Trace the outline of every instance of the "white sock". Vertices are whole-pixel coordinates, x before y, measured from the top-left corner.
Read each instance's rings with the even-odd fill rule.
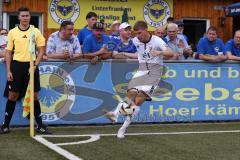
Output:
[[[128,116],[130,115],[126,116],[126,118],[122,126],[119,130],[120,131],[124,133],[125,133],[126,129],[130,124],[132,119],[132,116]]]

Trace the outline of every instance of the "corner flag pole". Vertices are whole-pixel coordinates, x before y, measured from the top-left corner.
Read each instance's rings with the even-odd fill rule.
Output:
[[[30,67],[30,87],[31,85],[30,92],[30,136],[33,137],[35,136],[34,129],[34,66],[32,57],[31,56]]]
[[[35,27],[31,26],[30,43],[29,42],[30,59],[30,84],[29,82],[30,86],[30,137],[34,137],[35,136],[34,129],[34,60],[36,59],[35,54],[35,41],[34,28]]]

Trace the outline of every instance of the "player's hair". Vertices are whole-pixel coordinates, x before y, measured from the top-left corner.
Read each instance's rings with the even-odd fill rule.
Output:
[[[87,16],[86,14],[86,19],[92,18],[93,17],[97,18],[97,14],[94,12],[88,12]]]
[[[217,28],[214,26],[210,26],[207,31],[207,32],[211,31],[215,31],[217,34]]]
[[[66,28],[67,25],[73,25],[75,24],[71,21],[63,21],[60,26],[60,30]]]
[[[133,28],[135,32],[136,31],[143,29],[141,30],[147,30],[148,28],[147,23],[144,21],[137,21],[134,26]]]
[[[20,13],[21,12],[25,11],[30,12],[29,8],[28,8],[24,6],[23,6],[19,8],[18,11],[18,16]]]

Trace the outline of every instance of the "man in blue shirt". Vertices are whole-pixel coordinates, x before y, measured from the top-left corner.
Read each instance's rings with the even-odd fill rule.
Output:
[[[95,62],[99,60],[100,59],[106,59],[111,58],[112,52],[113,51],[109,51],[107,45],[109,41],[109,37],[104,34],[103,33],[104,27],[102,23],[98,22],[96,22],[93,26],[92,30],[92,34],[86,37],[83,43],[83,49],[82,47],[83,54],[83,58],[92,59],[92,62]]]
[[[222,62],[227,60],[227,58],[224,44],[222,40],[218,38],[217,37],[217,28],[212,26],[207,30],[207,34],[206,37],[201,38],[198,43],[197,48],[197,52],[199,55],[199,59],[212,62]]]
[[[77,36],[79,41],[80,45],[82,45],[84,40],[88,35],[92,34],[92,28],[94,23],[96,23],[97,19],[97,14],[94,12],[89,12],[86,16],[87,25],[82,29],[80,30],[79,31]]]
[[[137,50],[131,38],[131,27],[126,21],[119,26],[120,34],[120,39],[112,38],[108,44],[108,48],[111,50],[113,50],[113,58],[120,59],[124,59],[128,58],[133,59],[137,59],[138,55],[137,54]],[[112,47],[111,45],[112,42]]]
[[[234,39],[229,40],[226,44],[225,46],[227,55],[229,60],[235,60],[240,61],[240,30],[238,30],[235,32]]]

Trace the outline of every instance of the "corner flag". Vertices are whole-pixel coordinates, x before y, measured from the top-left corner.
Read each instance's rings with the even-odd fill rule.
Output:
[[[30,78],[26,93],[23,102],[23,117],[26,117],[30,112],[30,136],[33,137],[34,137],[34,61],[36,60],[35,47],[35,39],[34,26],[32,25],[30,25],[30,29],[31,29],[29,45],[30,61]]]
[[[30,112],[30,108],[31,94],[31,88],[29,83],[27,87],[27,88],[23,102],[23,111],[22,115],[25,119],[29,114]]]

